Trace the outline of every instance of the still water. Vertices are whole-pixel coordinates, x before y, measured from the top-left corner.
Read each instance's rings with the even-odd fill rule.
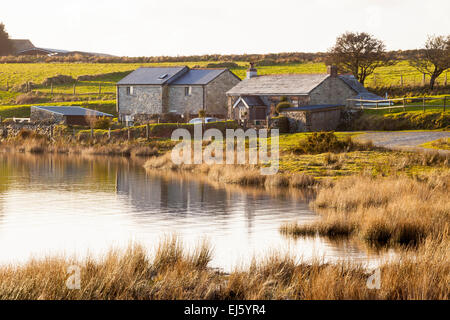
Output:
[[[266,256],[274,251],[288,252],[307,261],[313,257],[329,261],[348,259],[372,265],[379,261],[380,255],[370,251],[358,242],[344,241],[335,242],[318,237],[312,238],[290,239],[279,234],[279,228],[282,223],[290,221],[308,222],[318,218],[308,207],[308,197],[301,193],[283,190],[277,192],[212,185],[196,179],[177,176],[148,173],[144,170],[141,163],[119,158],[58,155],[33,155],[0,153],[0,263],[4,264],[25,262],[29,259],[61,254],[82,257],[88,254],[101,257],[108,249],[125,247],[135,241],[147,247],[151,253],[164,236],[175,234],[181,238],[185,246],[191,249],[205,239],[213,245],[214,256],[210,266],[228,270],[236,266],[245,266],[251,259]]]

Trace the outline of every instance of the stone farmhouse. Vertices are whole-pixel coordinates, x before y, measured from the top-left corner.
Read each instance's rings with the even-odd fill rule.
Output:
[[[341,107],[346,105],[348,99],[355,98],[369,100],[382,100],[382,98],[368,91],[351,75],[338,75],[336,66],[329,66],[327,74],[291,74],[258,76],[256,68],[252,66],[247,70],[247,78],[227,92],[228,100],[228,114],[230,118],[257,124],[262,123],[270,116],[274,115],[278,103],[283,99],[287,100],[293,107],[285,109],[280,113],[288,117],[290,124],[291,132],[303,131],[335,130],[340,120]]]
[[[133,121],[144,122],[163,114],[176,114],[186,119],[197,116],[200,110],[204,110],[208,116],[214,116],[220,118],[226,118],[228,112],[226,92],[242,81],[228,69],[191,69],[185,65],[180,67],[143,67],[136,70],[117,83],[117,109],[120,121]]]

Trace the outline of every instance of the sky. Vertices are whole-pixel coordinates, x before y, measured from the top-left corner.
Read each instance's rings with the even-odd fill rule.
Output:
[[[1,5],[0,18],[12,39],[30,39],[36,47],[106,53],[121,56],[151,56],[170,55],[268,53],[287,52],[324,52],[334,44],[336,37],[347,31],[358,32],[367,32],[384,41],[388,50],[421,48],[428,35],[450,34],[450,0],[444,0],[275,0],[187,0],[62,0],[24,0],[20,1],[4,0]]]

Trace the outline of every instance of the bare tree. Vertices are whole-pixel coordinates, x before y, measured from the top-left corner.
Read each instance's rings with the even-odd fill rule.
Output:
[[[0,56],[11,55],[14,51],[13,43],[12,42],[9,38],[9,36],[5,29],[4,23],[0,23]]]
[[[425,43],[425,48],[419,51],[410,61],[410,65],[414,67],[421,72],[430,75],[430,89],[433,89],[435,84],[435,80],[446,70],[450,68],[450,35],[445,36],[428,36],[427,40]]]
[[[326,59],[327,64],[334,64],[342,71],[352,73],[362,85],[368,76],[373,73],[376,68],[381,66],[393,64],[391,60],[386,52],[385,45],[382,41],[375,38],[371,35],[365,32],[359,33],[346,32],[337,38],[334,46],[328,50],[328,55]]]

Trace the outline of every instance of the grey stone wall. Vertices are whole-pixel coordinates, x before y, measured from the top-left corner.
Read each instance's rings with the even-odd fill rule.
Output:
[[[288,119],[289,123],[289,131],[292,133],[309,131],[309,124],[307,124],[307,112],[299,111],[292,111],[290,112],[282,112],[281,115],[286,117]]]
[[[0,123],[0,139],[3,138],[14,137],[18,135],[20,131],[25,129],[26,130],[34,131],[37,133],[51,137],[52,127],[51,125],[35,123],[36,124],[6,124]]]
[[[228,70],[221,74],[216,78],[212,81],[206,85],[205,99],[205,103],[206,113],[212,115],[221,115],[225,118],[228,112],[226,92],[238,84],[240,80]]]
[[[175,111],[181,114],[189,113],[190,114],[196,114],[203,109],[203,101],[204,91],[202,86],[191,86],[191,94],[188,96],[185,95],[185,88],[190,86],[170,86],[169,91],[169,111]]]
[[[165,89],[160,86],[152,86],[149,85],[145,86],[133,86],[133,94],[127,95],[127,86],[118,86],[118,110],[121,115],[146,114],[158,114],[163,112],[163,101],[167,94]]]
[[[65,123],[65,118],[63,115],[46,111],[32,106],[30,112],[30,122],[35,123],[56,124],[61,123]]]
[[[340,120],[341,110],[337,108],[337,109],[324,110],[320,111],[292,111],[282,112],[282,115],[288,118],[290,131],[292,133],[296,132],[317,131],[332,131],[336,130]]]
[[[354,96],[356,93],[346,84],[341,79],[337,78],[329,77],[324,81],[310,93],[310,105],[332,104],[341,105],[346,105],[348,99]]]

